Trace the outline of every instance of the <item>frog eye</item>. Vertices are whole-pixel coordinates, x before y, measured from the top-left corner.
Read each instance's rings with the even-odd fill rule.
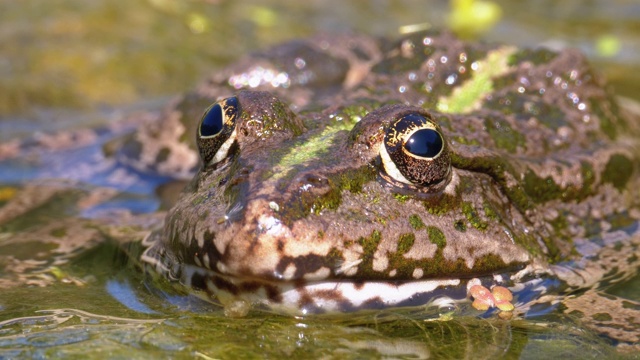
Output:
[[[380,155],[384,171],[382,177],[395,185],[405,188],[414,188],[424,192],[433,192],[441,190],[448,182],[451,175],[450,166],[450,159],[447,144],[438,125],[429,116],[417,113],[411,113],[402,116],[389,124],[384,137],[384,142],[380,148]]]
[[[205,165],[212,165],[221,161],[227,157],[236,138],[236,129],[235,131],[236,120],[239,112],[238,101],[236,97],[230,97],[212,104],[204,113],[198,127],[197,138],[196,140],[200,155]]]

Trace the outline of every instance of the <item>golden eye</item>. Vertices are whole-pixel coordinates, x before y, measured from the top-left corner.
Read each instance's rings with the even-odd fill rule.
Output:
[[[386,131],[383,145],[379,148],[384,172],[381,176],[398,187],[418,189],[423,192],[433,192],[441,190],[449,182],[451,174],[450,158],[447,144],[439,127],[430,116],[418,113],[408,113],[391,122]]]
[[[197,139],[197,144],[201,158],[206,166],[215,164],[226,158],[229,154],[231,148],[236,139],[236,120],[239,114],[239,109],[237,97],[229,97],[213,104],[205,111],[198,128]]]

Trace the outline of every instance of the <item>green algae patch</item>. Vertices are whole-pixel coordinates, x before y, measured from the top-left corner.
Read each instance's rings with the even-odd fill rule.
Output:
[[[340,268],[340,265],[344,263],[344,257],[343,252],[335,248],[332,248],[329,252],[325,257],[325,263],[334,268]]]
[[[394,278],[401,279],[409,279],[413,278],[415,269],[420,269],[423,274],[421,278],[428,279],[428,278],[459,277],[475,276],[509,268],[508,264],[505,264],[499,256],[492,254],[486,255],[477,259],[473,267],[469,268],[464,259],[460,258],[453,260],[445,259],[440,246],[432,258],[424,259],[410,259],[403,256],[405,247],[399,247],[397,252],[387,254],[389,259],[389,264],[385,272],[395,270],[396,272]],[[368,272],[360,273],[359,271],[358,275],[375,278],[376,274],[378,278],[385,275],[379,272],[367,273]],[[408,243],[414,238],[412,234],[406,234],[400,237]]]
[[[602,174],[603,182],[612,184],[618,191],[623,191],[631,177],[633,173],[634,165],[632,161],[626,156],[619,154],[614,154],[609,159]]]
[[[506,150],[509,152],[514,153],[518,147],[524,148],[526,144],[526,140],[523,134],[512,129],[510,125],[506,121],[494,118],[486,118],[484,124],[489,134],[498,148]]]
[[[529,62],[535,65],[547,64],[559,55],[555,52],[546,48],[530,49],[526,49],[521,49],[515,52],[509,57],[508,62],[509,66],[515,66],[521,63],[525,62]]]
[[[319,197],[315,194],[304,192],[301,197],[311,203],[310,208],[315,214],[325,209],[336,210],[342,202],[342,195],[343,191],[348,191],[352,193],[361,193],[364,184],[374,180],[377,175],[370,166],[366,166],[356,169],[350,169],[329,178],[332,189],[323,196]]]
[[[493,91],[493,78],[501,76],[509,71],[508,59],[516,51],[516,47],[504,46],[489,52],[484,60],[477,61],[472,64],[472,68],[473,72],[471,78],[455,89],[449,96],[439,98],[436,108],[439,111],[445,113],[468,113],[478,108],[486,96]]]
[[[454,227],[457,231],[462,232],[466,232],[467,229],[465,221],[461,219],[457,219],[459,220],[454,221]]]
[[[324,185],[331,188],[320,196],[312,191],[307,191],[301,190],[296,197],[290,200],[285,206],[281,206],[282,221],[286,224],[290,225],[294,221],[298,219],[304,218],[311,214],[318,214],[324,210],[334,210],[338,208],[342,202],[344,190],[354,194],[358,194],[362,192],[363,186],[367,183],[375,180],[377,175],[377,170],[367,165],[359,168],[346,170],[336,174],[331,174],[327,176],[328,184]]]
[[[467,219],[471,224],[475,228],[481,231],[486,230],[488,226],[487,222],[482,220],[476,210],[471,203],[467,202],[462,202],[462,210]]]
[[[405,203],[408,200],[412,198],[410,195],[403,194],[397,193],[393,193],[393,197],[401,203]]]
[[[569,229],[569,223],[566,216],[565,211],[553,219],[547,222],[552,226],[554,235],[562,241],[571,241],[571,235],[567,233]]]
[[[534,171],[528,169],[525,174],[523,184],[524,190],[535,203],[543,203],[553,199],[557,199],[561,196],[563,189],[549,176],[542,178],[537,175]]]
[[[581,168],[580,172],[583,183],[577,186],[571,185],[564,188],[557,184],[550,175],[544,178],[539,177],[535,172],[529,169],[525,173],[523,185],[524,190],[531,200],[537,203],[543,203],[555,199],[562,199],[566,201],[573,200],[581,200],[593,194],[593,186],[595,182],[594,170],[591,164],[587,162],[581,162]],[[626,176],[624,171],[616,174]],[[631,166],[630,161],[629,164],[621,164],[621,166]],[[607,174],[606,169],[603,173]]]
[[[599,127],[602,133],[612,140],[616,140],[620,131],[624,131],[627,127],[627,125],[621,117],[617,116],[619,110],[616,101],[602,101],[602,99],[592,99],[589,103],[594,114],[596,114],[599,122]]]
[[[412,233],[407,233],[401,235],[398,240],[397,251],[400,254],[404,254],[410,250],[413,245],[415,241],[415,235]]]
[[[277,180],[286,177],[290,170],[298,166],[310,163],[314,161],[317,162],[330,155],[331,148],[343,138],[337,135],[348,132],[355,124],[348,121],[338,121],[332,120],[331,124],[326,127],[318,134],[307,138],[305,137],[299,139],[292,145],[286,149],[286,153],[274,156],[276,161],[273,165],[272,179]]]
[[[362,245],[366,253],[369,249],[374,251],[376,250],[378,245],[381,240],[381,233],[377,230],[373,230],[369,241],[365,238],[364,237],[363,241],[359,243]]]
[[[506,115],[512,115],[517,118],[521,119],[525,119],[529,117],[534,117],[542,124],[547,127],[556,131],[561,127],[570,125],[566,119],[566,115],[562,109],[554,104],[546,103],[540,99],[532,98],[514,91],[510,91],[501,96],[497,96],[483,103],[484,108],[496,110]],[[516,81],[511,74],[494,80],[494,87],[497,89],[510,86]]]
[[[380,102],[368,99],[356,99],[356,104],[344,107],[338,110],[332,117],[332,119],[342,126],[344,130],[350,131],[354,125],[367,115],[371,110],[383,106]]]
[[[422,203],[425,209],[429,214],[437,216],[441,216],[446,214],[455,209],[459,208],[460,204],[460,198],[457,196],[453,196],[446,194],[441,194],[440,196],[423,200],[422,199]]]
[[[373,272],[373,263],[374,255],[377,249],[382,237],[380,231],[376,230],[373,230],[370,237],[362,237],[357,240],[357,243],[363,248],[362,262],[358,269],[358,273],[365,271],[369,273]]]
[[[465,145],[470,145],[477,146],[482,144],[476,139],[467,137],[468,136],[454,136],[449,138],[451,139],[451,140],[457,143]]]
[[[438,246],[438,249],[443,249],[446,245],[447,244],[445,235],[444,234],[441,230],[436,227],[432,226],[428,226],[430,227],[427,227],[427,231],[429,238],[430,242]]]
[[[592,316],[593,320],[598,321],[604,322],[605,321],[611,321],[612,319],[611,315],[607,313],[597,313]]]
[[[415,270],[420,270],[423,274],[422,278],[457,277],[475,276],[509,268],[513,266],[518,266],[523,264],[505,264],[499,255],[490,254],[477,258],[473,267],[469,268],[464,258],[449,259],[444,257],[443,250],[446,245],[446,240],[442,231],[435,227],[428,225],[427,230],[430,242],[436,244],[438,248],[432,257],[419,259],[408,258],[404,256],[413,246],[416,240],[415,233],[405,233],[398,236],[396,250],[381,255],[388,257],[388,264],[385,268],[378,271],[373,269],[373,262],[382,239],[381,232],[377,230],[372,231],[371,236],[359,238],[356,242],[363,248],[362,261],[358,267],[356,278],[360,280],[381,280],[389,278],[400,280],[413,279]]]
[[[64,227],[59,227],[61,228],[56,228],[51,230],[50,233],[50,235],[57,238],[61,238],[67,235],[67,229]]]
[[[416,214],[412,214],[409,218],[409,222],[413,229],[416,230],[420,230],[425,228],[425,225],[420,217]]]
[[[593,194],[593,186],[595,182],[595,175],[593,167],[591,163],[584,161],[581,164],[581,176],[583,180],[583,183],[581,187],[575,190],[575,197],[579,200],[581,200],[592,194]]]
[[[496,212],[494,208],[490,203],[485,201],[483,204],[483,209],[486,217],[490,220],[494,221],[499,219],[498,213]]]

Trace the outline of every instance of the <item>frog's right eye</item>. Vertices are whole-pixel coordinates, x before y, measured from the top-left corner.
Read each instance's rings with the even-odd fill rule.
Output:
[[[384,171],[381,174],[382,178],[401,188],[407,188],[417,191],[429,193],[438,192],[446,186],[451,178],[451,163],[447,143],[443,136],[440,127],[435,123],[430,115],[416,112],[404,114],[390,123],[386,131],[383,143],[380,148],[380,156]]]
[[[239,114],[239,109],[237,97],[230,97],[219,101],[210,106],[205,112],[199,124],[196,140],[200,155],[203,161],[205,166],[213,165],[221,161],[227,157],[236,139],[236,121]]]

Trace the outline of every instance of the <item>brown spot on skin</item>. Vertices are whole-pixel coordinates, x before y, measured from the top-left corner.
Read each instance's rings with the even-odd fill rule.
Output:
[[[165,147],[164,147],[157,153],[155,162],[157,163],[161,163],[167,160],[168,159],[171,152],[169,148]]]
[[[241,292],[249,293],[256,292],[262,285],[261,283],[253,281],[247,281],[249,282],[244,282],[239,285],[239,288]]]
[[[202,247],[203,248],[199,248],[197,239],[193,238],[190,242],[190,246],[185,249],[184,258],[187,259],[193,259],[197,256],[198,258],[203,259],[203,254],[207,254],[209,259],[209,264],[207,264],[210,269],[216,269],[216,264],[220,261],[225,261],[225,255],[220,253],[214,244],[214,241],[216,234],[208,231],[204,233],[204,243]]]
[[[240,292],[238,287],[234,284],[225,280],[218,276],[214,275],[210,277],[210,278],[216,289],[222,290],[230,293],[235,296],[239,295]],[[213,295],[215,295],[215,291],[214,290]]]
[[[305,274],[313,273],[324,267],[332,269],[336,267],[327,263],[327,257],[313,254],[310,254],[297,257],[284,256],[279,262],[275,269],[277,274],[284,274],[287,268],[290,264],[294,265],[296,270],[293,279],[299,279],[303,278]]]
[[[191,287],[197,290],[201,290],[202,291],[207,290],[206,279],[206,277],[201,274],[196,272],[197,273],[194,273],[190,281],[191,283]]]
[[[354,281],[352,284],[356,290],[361,290],[364,286],[367,283],[364,281]]]
[[[282,295],[278,288],[279,287],[268,285],[269,284],[265,284],[263,285],[265,289],[267,294],[267,298],[271,301],[275,303],[281,303],[283,299],[282,300]]]
[[[584,313],[582,311],[576,310],[574,310],[568,313],[568,314],[579,319],[584,317]]]
[[[377,309],[384,308],[385,304],[384,300],[380,297],[375,297],[368,300],[362,304],[361,308],[364,309]]]
[[[610,315],[607,313],[597,313],[592,316],[592,318],[596,321],[611,321],[612,319],[611,315]]]
[[[304,309],[308,308],[310,305],[314,305],[315,304],[313,299],[310,295],[306,294],[303,294],[300,298],[297,304],[299,308]]]

